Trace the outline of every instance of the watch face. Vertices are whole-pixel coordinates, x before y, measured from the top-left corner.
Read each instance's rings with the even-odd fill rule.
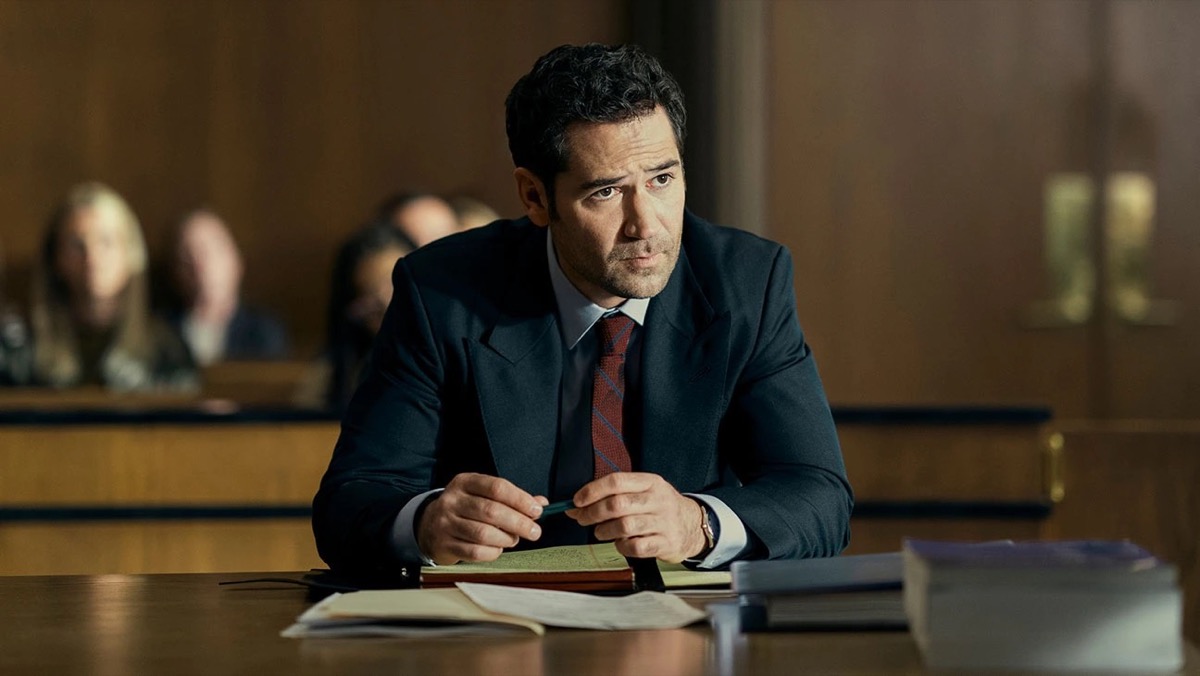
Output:
[[[716,540],[714,530],[712,524],[715,520],[715,516],[707,505],[702,505],[703,511],[703,518],[701,524],[701,528],[706,539],[706,546],[700,557],[703,558],[714,549]]]

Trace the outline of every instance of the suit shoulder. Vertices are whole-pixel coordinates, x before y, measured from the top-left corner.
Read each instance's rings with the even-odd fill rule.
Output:
[[[785,250],[780,244],[740,229],[713,224],[690,214],[686,216],[683,237],[683,246],[693,265],[718,265],[727,272],[767,265]]]
[[[529,244],[530,238],[536,237],[540,230],[526,219],[496,221],[489,225],[454,234],[431,243],[411,253],[404,260],[417,284],[442,279],[475,280],[496,279],[509,269],[517,252]]]

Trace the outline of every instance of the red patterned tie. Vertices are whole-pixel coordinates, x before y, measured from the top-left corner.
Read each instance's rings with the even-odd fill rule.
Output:
[[[623,314],[617,313],[599,319],[601,352],[594,374],[592,417],[592,437],[594,456],[594,478],[599,478],[616,471],[631,472],[631,461],[624,437],[622,404],[625,390],[624,368],[626,351],[634,325],[633,319]]]

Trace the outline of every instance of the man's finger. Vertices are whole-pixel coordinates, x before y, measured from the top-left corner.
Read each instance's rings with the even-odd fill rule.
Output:
[[[472,497],[457,505],[456,515],[462,518],[492,526],[515,538],[523,538],[535,541],[541,534],[541,527],[527,515],[512,508],[506,504],[485,498]]]
[[[625,539],[653,535],[659,533],[659,526],[651,515],[634,515],[605,521],[597,524],[594,530],[596,538],[603,541]]]
[[[624,493],[635,493],[649,490],[661,478],[654,474],[638,472],[615,472],[598,479],[594,480],[580,488],[573,497],[574,504],[579,507],[585,507],[609,496]]]
[[[505,504],[515,510],[533,517],[540,516],[543,507],[536,498],[507,480],[497,477],[480,474],[460,474],[451,482],[466,493],[480,498],[484,498]]]
[[[618,552],[624,556],[636,558],[658,558],[659,553],[663,551],[667,543],[666,538],[655,535],[619,539],[614,543]],[[678,560],[672,562],[679,563]]]
[[[489,524],[464,518],[454,518],[448,523],[445,529],[445,533],[456,541],[476,545],[499,548],[513,547],[517,543],[518,537]]]
[[[454,558],[460,561],[492,561],[499,557],[503,550],[502,548],[476,544],[457,540],[454,540],[446,544],[445,550]]]
[[[574,510],[575,514],[570,516],[582,525],[587,526],[615,519],[638,514],[652,514],[655,510],[656,503],[651,493],[622,493],[606,497],[585,507]]]

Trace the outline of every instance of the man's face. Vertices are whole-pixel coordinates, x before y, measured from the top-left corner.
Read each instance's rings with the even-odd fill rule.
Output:
[[[243,272],[241,257],[235,242],[224,223],[214,215],[202,212],[192,216],[182,225],[178,248],[178,264],[176,274],[185,296],[193,303],[202,304],[236,304]]]
[[[416,199],[393,213],[393,223],[415,246],[419,247],[456,232],[459,228],[457,217],[452,208],[442,199],[430,196]]]
[[[645,298],[657,295],[666,285],[678,259],[681,239],[685,191],[682,163],[672,128],[665,111],[660,107],[651,114],[625,122],[611,123],[577,123],[568,127],[566,134],[571,166],[555,178],[557,213],[551,215],[549,226],[561,268],[573,285],[594,303],[610,309],[629,298]]]

